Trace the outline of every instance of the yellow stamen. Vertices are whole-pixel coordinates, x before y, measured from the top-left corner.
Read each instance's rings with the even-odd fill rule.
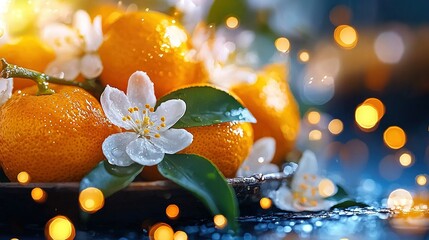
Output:
[[[305,204],[307,202],[307,198],[303,197],[301,197],[300,202],[301,204]]]
[[[150,130],[146,128],[145,130],[144,128],[144,134],[149,134],[150,132]]]
[[[145,110],[142,111],[144,115],[145,114],[148,112]]]
[[[165,123],[161,123],[160,126],[162,127],[166,127],[166,124]]]
[[[149,104],[145,104],[145,108],[149,109],[150,107],[150,105]]]
[[[306,174],[304,174],[303,178],[304,180],[308,180],[308,175]]]
[[[138,107],[134,107],[133,110],[135,111],[139,111],[139,108]]]
[[[294,199],[298,199],[300,196],[301,195],[297,192],[293,192],[293,197]]]
[[[160,133],[159,135],[158,133],[153,136],[156,138],[160,138]]]
[[[131,120],[131,117],[128,115],[125,117],[129,120]]]
[[[165,117],[163,115],[161,118],[162,123],[163,122],[165,122]]]
[[[145,125],[149,125],[150,122],[150,118],[146,116],[145,116],[143,120]]]
[[[152,106],[149,110],[150,112],[154,112],[154,108]]]
[[[157,130],[160,130],[162,128],[159,126],[158,125]]]
[[[131,114],[132,112],[133,114],[134,110],[133,108],[129,108],[128,110]]]
[[[312,196],[314,197],[316,194],[318,190],[318,188],[312,188],[311,191]]]
[[[136,119],[138,120],[135,120],[136,125],[137,124],[140,124],[140,120]]]
[[[317,201],[313,200],[311,202],[310,200],[310,205],[314,207],[317,206]]]
[[[305,184],[300,184],[299,187],[304,191],[309,187]]]
[[[124,121],[127,121],[128,119],[128,118],[124,116],[125,117],[122,117],[123,122]]]

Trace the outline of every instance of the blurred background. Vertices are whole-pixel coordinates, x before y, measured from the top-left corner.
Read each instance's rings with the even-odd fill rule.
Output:
[[[170,13],[176,9],[183,11],[182,19],[187,29],[193,29],[201,19],[214,26],[231,44],[225,47],[234,48],[237,64],[257,69],[271,62],[282,62],[288,65],[289,83],[299,105],[302,118],[301,131],[297,146],[300,151],[311,149],[316,153],[324,173],[361,198],[379,199],[384,198],[394,189],[405,188],[413,193],[427,196],[429,164],[429,3],[423,0],[406,1],[380,0],[376,1],[302,0],[216,0],[112,1],[17,0],[0,2],[0,27],[4,27],[4,21],[14,28],[4,33],[0,43],[10,36],[33,31],[36,25],[42,25],[52,19],[70,18],[75,6],[89,9],[101,3],[111,3],[129,11],[148,8]],[[6,10],[6,2],[12,4]]]

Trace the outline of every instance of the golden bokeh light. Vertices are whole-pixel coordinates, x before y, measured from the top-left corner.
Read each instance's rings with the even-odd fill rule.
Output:
[[[402,153],[399,157],[399,162],[402,166],[407,167],[412,165],[413,161],[413,157],[410,153],[406,152]]]
[[[425,186],[427,183],[427,179],[426,175],[422,174],[420,176],[419,174],[416,178],[416,183],[421,186]]]
[[[332,119],[328,125],[328,129],[332,134],[336,135],[340,134],[343,130],[344,126],[343,127],[343,122],[339,119]]]
[[[278,51],[285,53],[289,51],[290,47],[290,43],[288,39],[284,37],[280,37],[275,40],[275,46]]]
[[[178,206],[174,204],[171,204],[167,206],[166,211],[166,215],[171,219],[175,219],[179,216],[180,210]]]
[[[30,181],[30,176],[27,172],[23,171],[21,172],[17,175],[17,180],[20,184],[25,185],[29,183]]]
[[[79,197],[79,203],[82,210],[89,213],[93,213],[101,209],[104,205],[104,196],[102,192],[98,189],[93,187],[89,187],[80,192]]]
[[[403,189],[397,189],[393,191],[389,195],[388,199],[387,204],[389,208],[394,209],[405,210],[409,210],[413,205],[413,198],[411,194],[407,190]]]
[[[362,104],[357,107],[355,113],[355,120],[359,127],[363,128],[364,129],[369,130],[375,127],[378,122],[379,119],[377,110],[372,106],[370,105]]]
[[[309,140],[312,141],[318,141],[322,139],[322,132],[319,130],[313,130],[309,132]]]
[[[226,26],[229,28],[234,29],[238,27],[239,25],[239,21],[236,17],[232,16],[231,16],[227,18],[226,21]]]
[[[319,112],[315,111],[310,111],[307,115],[307,119],[310,124],[318,124],[320,122],[321,116]]]
[[[406,135],[402,128],[401,128],[397,126],[392,126],[385,130],[383,137],[384,142],[389,148],[396,149],[402,148],[406,143]]]
[[[260,203],[261,208],[263,209],[267,209],[271,208],[272,204],[272,200],[268,198],[264,198],[266,197],[262,198],[261,198],[259,203]]]
[[[64,216],[59,215],[49,220],[45,226],[45,235],[47,239],[56,240],[65,240],[74,239],[75,237],[75,228],[71,221],[66,217]]]
[[[174,234],[174,240],[187,240],[188,238],[187,234],[183,231],[176,231]]]
[[[304,51],[299,52],[298,57],[300,61],[304,63],[309,61],[310,59],[310,55],[308,51],[302,50]]]
[[[46,201],[47,196],[46,192],[42,189],[38,187],[34,188],[33,188],[31,192],[31,196],[34,201],[38,203],[42,203]]]
[[[225,227],[227,224],[227,220],[223,215],[219,214],[217,215],[215,215],[213,219],[214,223],[216,228],[221,229],[225,228]]]
[[[331,180],[327,179],[322,179],[319,184],[318,186],[318,190],[321,197],[326,198],[332,196],[336,193],[336,189],[337,190],[335,185]]]
[[[377,110],[378,116],[378,120],[379,120],[384,116],[385,112],[385,107],[384,105],[379,99],[375,98],[369,98],[364,101],[364,102],[365,105],[369,105],[373,107]]]
[[[167,224],[162,224],[155,229],[153,237],[154,240],[173,240],[174,238],[174,232],[172,228]]]
[[[334,38],[336,43],[340,46],[346,49],[351,49],[355,47],[358,41],[358,35],[356,30],[352,27],[348,25],[340,25],[335,29],[334,34]]]

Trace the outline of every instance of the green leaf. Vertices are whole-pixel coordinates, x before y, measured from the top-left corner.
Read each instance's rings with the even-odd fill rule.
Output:
[[[194,86],[177,90],[166,95],[159,99],[156,106],[157,107],[163,102],[173,99],[182,99],[186,104],[186,111],[184,115],[173,127],[176,128],[181,128],[203,126],[213,125],[219,123],[235,121],[256,122],[256,120],[247,108],[246,108],[231,95],[224,91],[210,86]]]
[[[336,201],[340,201],[348,197],[349,195],[344,188],[338,185],[336,185],[337,187],[337,191],[335,195],[331,196],[324,199]]]
[[[94,169],[81,180],[80,185],[80,191],[81,191],[89,187],[93,187],[97,188],[102,191],[105,198],[108,197],[129,185],[142,170],[144,166],[137,164],[133,164],[129,166],[125,167],[121,167],[110,164],[106,159],[97,165]]]
[[[250,14],[245,0],[236,0],[232,1],[228,0],[217,0],[213,2],[213,3],[209,12],[207,16],[207,23],[209,24],[220,25],[224,24],[226,19],[231,16],[237,17],[241,24],[247,24],[255,21],[255,17],[251,17],[248,15],[255,16]]]
[[[238,226],[236,220],[239,215],[238,208],[238,204],[234,190],[228,184],[225,178],[213,164],[208,160],[200,156],[191,154],[176,154],[174,155],[165,155],[164,159],[158,166],[159,172],[165,177],[193,193],[198,198],[209,208],[213,215],[220,214],[226,217],[229,227],[234,230],[237,230]]]
[[[357,202],[353,200],[346,200],[342,202],[335,205],[330,208],[331,210],[336,208],[345,209],[343,208],[356,207],[366,207],[370,206],[364,203],[358,202]]]

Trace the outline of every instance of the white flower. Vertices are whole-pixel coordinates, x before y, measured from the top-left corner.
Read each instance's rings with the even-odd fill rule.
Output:
[[[274,138],[269,137],[265,137],[260,139],[254,143],[251,151],[249,155],[245,161],[242,164],[238,170],[236,176],[239,177],[246,177],[251,176],[255,174],[262,173],[260,174],[274,173],[279,171],[279,166],[270,163],[272,160],[275,153],[275,147],[276,147]]]
[[[193,32],[192,38],[194,46],[194,50],[190,52],[190,55],[194,60],[203,62],[209,74],[209,81],[218,86],[228,89],[235,85],[242,83],[248,83],[250,84],[256,81],[257,76],[255,72],[248,68],[238,66],[231,61],[231,57],[234,52],[236,47],[235,43],[228,41],[223,35],[223,31],[218,31],[216,32],[212,29],[200,24]]]
[[[87,78],[94,78],[100,75],[103,68],[101,60],[98,55],[97,51],[103,40],[103,35],[101,25],[101,16],[96,16],[92,24],[90,17],[87,12],[80,10],[74,14],[72,26],[59,23],[53,23],[46,26],[42,32],[42,38],[50,45],[51,45],[56,53],[56,59],[50,63],[45,71],[46,74],[67,79],[75,79],[80,73]]]
[[[13,88],[13,79],[11,78],[6,79],[4,78],[0,78],[0,106],[1,106],[8,101],[7,100],[11,97]]]
[[[318,167],[316,157],[314,153],[307,150],[303,154],[296,172],[291,183],[291,190],[284,184],[276,191],[270,194],[270,196],[277,207],[283,210],[290,211],[317,211],[326,210],[336,204],[336,201],[327,200],[322,197],[319,192],[321,177],[317,175]]]
[[[171,128],[184,114],[186,110],[186,103],[180,99],[163,102],[155,111],[154,108],[156,101],[153,84],[145,72],[137,71],[131,75],[128,82],[127,95],[118,89],[107,86],[101,96],[101,105],[108,119],[114,124],[128,131],[114,134],[106,138],[102,146],[102,150],[108,161],[112,164],[120,166],[128,166],[134,162],[148,166],[155,165],[162,161],[165,153],[170,154],[176,153],[191,144],[193,137],[190,133],[183,129],[173,129]]]

